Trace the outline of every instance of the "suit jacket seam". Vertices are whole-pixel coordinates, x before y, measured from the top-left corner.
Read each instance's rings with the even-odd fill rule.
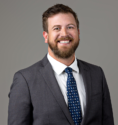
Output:
[[[28,83],[26,79],[23,74],[19,71],[20,75],[21,74],[25,81],[28,89],[30,98],[30,102],[31,102],[31,98],[30,89],[28,85]]]

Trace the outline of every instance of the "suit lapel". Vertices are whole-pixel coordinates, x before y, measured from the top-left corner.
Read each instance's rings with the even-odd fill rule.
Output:
[[[85,125],[86,120],[89,114],[88,113],[89,109],[90,109],[91,95],[91,76],[90,72],[89,67],[88,67],[82,63],[82,62],[78,60],[78,64],[79,66],[80,72],[82,75],[84,83],[86,95],[86,106],[84,116],[82,122],[82,124],[80,125]]]
[[[47,58],[47,54],[42,61],[42,63],[43,67],[40,67],[40,70],[39,70],[43,77],[47,85],[51,91],[53,95],[57,101],[63,112],[67,118],[71,125],[74,125],[73,121],[68,109],[63,96],[58,84],[56,79],[54,75],[54,72],[52,68],[50,63],[49,62]],[[85,125],[86,120],[89,114],[88,114],[90,106],[91,98],[91,77],[89,67],[88,67],[83,63],[81,62],[83,61],[78,60],[78,65],[80,72],[82,75],[85,87],[86,95],[86,106],[83,121],[82,119],[82,124],[80,125]]]
[[[47,85],[51,91],[53,95],[57,101],[63,112],[67,118],[71,125],[74,125],[73,121],[68,109],[63,96],[58,84],[56,79],[54,75],[54,72],[51,66],[51,65],[47,59],[47,57],[46,57],[42,60],[43,62],[44,67],[40,68],[40,72],[42,75]]]

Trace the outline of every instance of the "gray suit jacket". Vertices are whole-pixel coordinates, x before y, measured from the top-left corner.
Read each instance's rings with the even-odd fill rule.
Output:
[[[8,121],[8,125],[74,125],[74,124],[63,96],[58,85],[56,78],[55,78],[53,70],[50,63],[49,62],[46,55],[42,60],[31,66],[25,69],[19,71],[15,73],[12,86],[9,95],[9,100]],[[109,92],[105,77],[103,72],[101,68],[97,66],[90,64],[80,60],[78,60],[78,64],[80,72],[82,75],[84,81],[87,99],[86,100],[86,108],[84,117],[81,125],[114,125],[113,118],[112,110]]]

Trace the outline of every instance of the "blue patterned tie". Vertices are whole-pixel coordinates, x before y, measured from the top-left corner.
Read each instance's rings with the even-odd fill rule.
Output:
[[[67,82],[67,91],[68,105],[69,110],[75,125],[80,125],[82,120],[82,115],[80,102],[78,93],[75,79],[74,78],[72,73],[72,69],[69,67],[68,66],[65,70],[65,71],[68,75]]]

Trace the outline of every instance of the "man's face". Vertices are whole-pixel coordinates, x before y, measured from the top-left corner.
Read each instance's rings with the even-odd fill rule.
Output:
[[[48,19],[48,33],[44,32],[43,33],[44,39],[45,37],[45,42],[48,43],[49,47],[49,49],[48,50],[50,54],[53,54],[57,57],[62,58],[68,58],[74,54],[77,47],[78,47],[79,41],[79,30],[77,29],[77,25],[75,21],[75,19],[71,13],[60,13],[58,14],[57,14],[49,18]]]

